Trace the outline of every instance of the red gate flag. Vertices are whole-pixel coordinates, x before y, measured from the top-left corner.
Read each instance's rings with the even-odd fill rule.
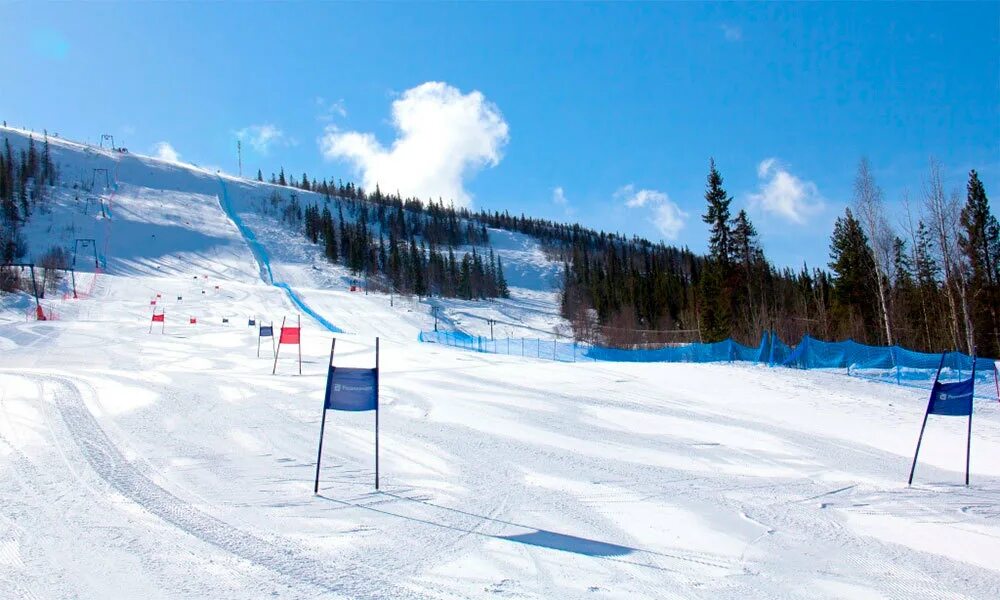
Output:
[[[293,344],[298,346],[299,373],[301,376],[301,346],[300,342],[301,336],[301,317],[299,314],[296,327],[286,327],[284,316],[282,323],[275,355],[274,366],[272,370],[272,374],[276,374],[276,368],[281,345],[284,344]]]
[[[149,333],[152,333],[153,324],[157,322],[161,322],[161,333],[164,333],[165,329],[165,313],[156,314],[156,309],[155,307],[151,316],[151,320],[149,329]]]
[[[194,317],[190,317],[190,324],[195,324],[197,323],[197,319]]]
[[[279,343],[288,344],[300,344],[300,328],[296,327],[282,327],[280,332]]]
[[[155,306],[157,303],[157,301],[155,300],[151,300],[150,303],[151,306]]]

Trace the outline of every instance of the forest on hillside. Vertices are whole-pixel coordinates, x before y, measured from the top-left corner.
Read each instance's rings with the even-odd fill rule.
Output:
[[[958,350],[990,357],[1000,356],[1000,229],[977,171],[971,170],[964,190],[946,191],[938,163],[931,161],[918,199],[903,198],[904,213],[898,225],[892,225],[886,200],[867,160],[859,161],[850,205],[836,221],[829,242],[829,263],[817,267],[779,268],[768,260],[756,229],[744,209],[732,215],[732,201],[716,163],[710,161],[702,219],[709,226],[708,255],[649,240],[505,212],[471,210],[375,190],[370,193],[350,182],[287,178],[283,169],[270,179],[275,186],[261,204],[313,242],[328,260],[345,265],[370,287],[399,293],[482,300],[510,295],[501,258],[490,248],[488,227],[528,234],[539,240],[552,259],[563,263],[561,310],[579,341],[623,348],[651,347],[694,341],[716,341],[728,338],[754,345],[768,329],[792,345],[806,334],[825,340],[851,339],[873,345],[895,344],[922,351]],[[24,150],[14,152],[6,138],[0,151],[0,265],[18,261],[26,250],[21,231],[35,209],[43,208],[59,178],[45,136],[39,144],[32,137]],[[0,286],[7,290],[18,286],[12,271],[0,268]],[[320,204],[301,202],[295,189],[322,195]],[[48,262],[65,268],[65,258]],[[287,197],[278,191],[283,187],[293,190]]]
[[[978,174],[971,170],[965,191],[945,191],[938,163],[931,161],[918,203],[904,199],[905,214],[901,226],[892,226],[883,194],[866,159],[860,160],[854,182],[852,202],[830,232],[828,265],[793,269],[776,267],[767,257],[753,223],[744,209],[733,215],[721,172],[711,160],[706,183],[704,221],[709,227],[709,254],[702,256],[667,244],[504,212],[472,211],[380,192],[368,193],[352,184],[317,182],[304,175],[300,181],[285,180],[284,171],[271,181],[353,201],[352,210],[364,209],[352,232],[341,216],[314,213],[306,221],[306,235],[327,248],[327,256],[350,266],[354,272],[385,276],[393,288],[411,293],[481,298],[497,296],[503,276],[500,262],[466,255],[455,270],[454,248],[459,245],[488,246],[488,226],[535,236],[565,269],[560,308],[578,341],[623,348],[651,347],[694,341],[716,341],[731,338],[754,345],[768,329],[793,345],[806,334],[825,340],[849,339],[872,345],[898,345],[927,352],[953,349],[1000,357],[1000,228]],[[370,214],[389,238],[364,233]],[[476,293],[470,293],[469,281],[489,282]],[[331,247],[334,237],[353,250]]]
[[[562,307],[579,339],[621,347],[636,347],[694,339],[709,342],[731,337],[746,344],[756,344],[764,331],[773,330],[785,341],[794,344],[805,334],[827,340],[849,339],[872,345],[898,345],[927,352],[955,349],[984,356],[1000,356],[997,310],[1000,305],[1000,230],[978,173],[970,171],[965,194],[945,191],[937,162],[931,162],[919,206],[905,202],[905,223],[898,228],[891,226],[884,197],[867,160],[859,161],[851,206],[837,219],[829,243],[830,261],[826,268],[777,269],[766,257],[757,233],[745,210],[731,215],[732,198],[724,189],[722,176],[712,161],[706,184],[704,221],[710,229],[708,256],[700,257],[665,245],[636,240],[622,243],[599,237],[581,237],[563,249],[568,254]]]

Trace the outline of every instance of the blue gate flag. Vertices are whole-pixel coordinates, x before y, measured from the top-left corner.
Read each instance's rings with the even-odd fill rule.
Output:
[[[935,382],[931,394],[928,412],[930,414],[950,416],[971,416],[973,407],[974,379],[970,378],[966,381],[945,383]]]
[[[273,337],[273,326],[261,326],[259,332],[259,337]]]
[[[358,411],[377,410],[377,370],[368,368],[348,368],[331,366],[328,377],[327,383],[325,408],[331,410]]]
[[[248,326],[250,326],[251,327],[256,325],[255,319],[249,319],[248,322]]]

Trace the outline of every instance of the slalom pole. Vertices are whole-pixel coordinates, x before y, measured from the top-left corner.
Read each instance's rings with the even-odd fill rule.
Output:
[[[277,350],[275,351],[274,362],[274,366],[272,372],[272,374],[276,374],[276,368],[278,356],[278,354],[280,351],[280,340],[277,347]],[[283,319],[281,327],[283,329],[285,321],[285,317],[283,317]]]
[[[925,415],[918,439],[918,443],[915,452],[908,481],[908,485],[912,485],[912,481],[915,473],[915,468],[919,453],[929,414],[934,395],[933,394],[933,386],[932,388],[932,392],[925,411]],[[942,355],[936,375],[934,384],[936,385],[945,359],[946,353],[942,353]]]
[[[974,398],[975,382],[976,356],[977,352],[973,349],[971,377],[972,381],[972,387],[973,391],[970,400],[970,407],[967,430],[967,457],[966,462],[965,485],[969,486],[969,479],[971,456],[971,441],[972,419]]]
[[[325,419],[327,410],[327,398],[325,392],[321,421],[321,429],[320,433],[315,480],[314,489],[314,494],[318,494],[318,489],[320,469],[323,442],[325,426]],[[330,358],[328,365],[328,379],[329,377],[329,372],[332,367],[332,362],[334,355],[336,337],[332,339]]]
[[[302,375],[302,358],[301,349],[302,345],[301,336],[301,315],[298,315],[298,323],[299,343],[297,344],[298,348],[299,370],[299,374]]]
[[[375,380],[375,489],[379,490],[379,337],[376,337],[376,357]]]
[[[148,333],[151,334],[152,327],[154,322],[153,319],[154,316],[155,318],[155,306],[154,308],[151,317],[150,325]]]

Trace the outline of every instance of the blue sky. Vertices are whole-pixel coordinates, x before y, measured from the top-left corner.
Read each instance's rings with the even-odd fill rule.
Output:
[[[134,152],[176,151],[183,160],[236,172],[235,138],[244,139],[244,173],[285,171],[356,180],[384,181],[406,193],[445,195],[476,206],[571,221],[704,250],[706,231],[700,217],[709,158],[714,156],[737,209],[748,207],[769,257],[781,265],[826,265],[831,224],[849,200],[858,159],[867,155],[892,206],[907,192],[919,204],[930,156],[941,162],[947,187],[964,189],[968,168],[978,168],[992,198],[1000,187],[1000,4],[288,4],[15,4],[0,6],[0,117],[10,123],[95,142],[109,132]]]

